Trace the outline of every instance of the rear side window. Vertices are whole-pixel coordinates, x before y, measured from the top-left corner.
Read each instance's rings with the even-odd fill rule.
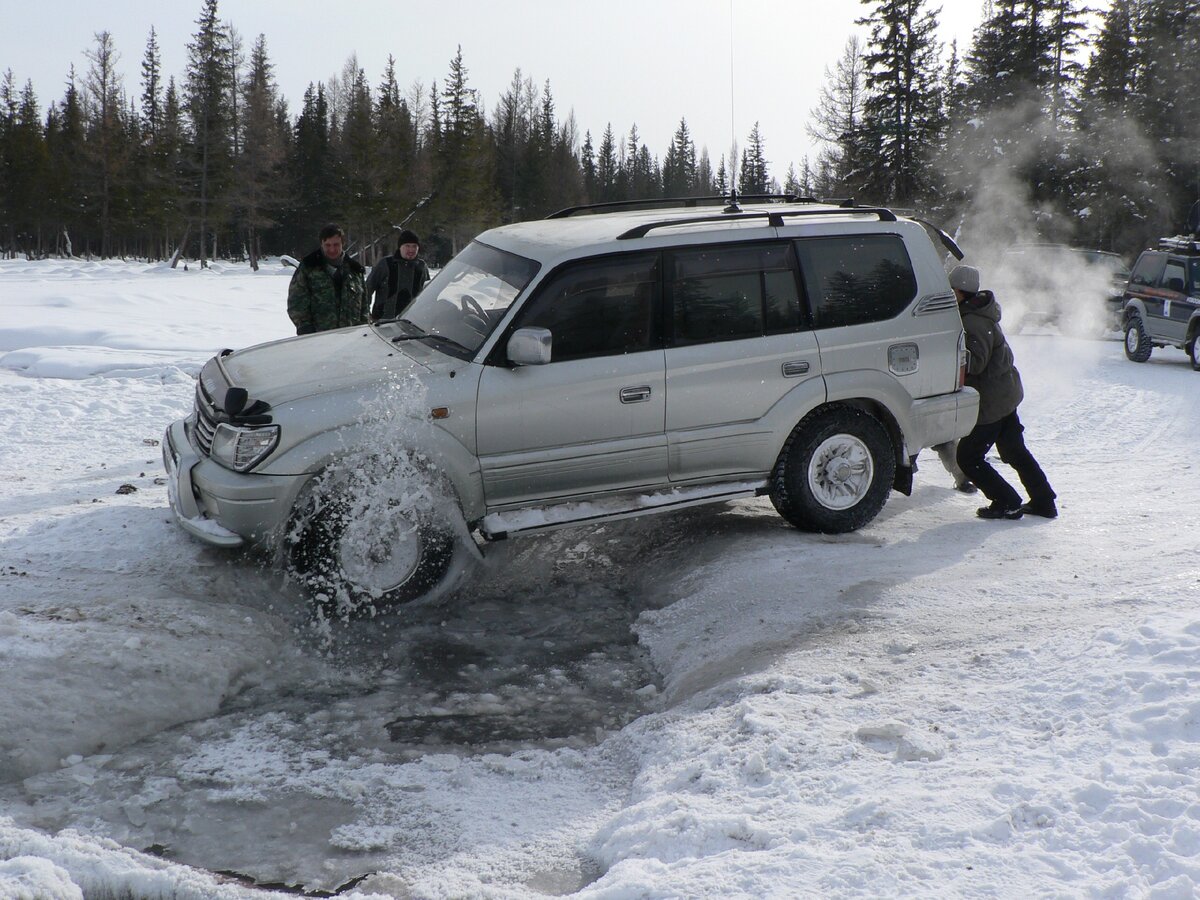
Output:
[[[1136,286],[1154,286],[1163,270],[1166,257],[1160,254],[1146,253],[1141,256],[1136,263],[1130,277],[1130,284]]]
[[[1186,270],[1182,261],[1173,260],[1169,260],[1165,266],[1161,283],[1162,287],[1168,290],[1176,292],[1184,292],[1186,283]]]
[[[865,235],[797,240],[796,245],[816,328],[822,329],[890,319],[903,311],[916,296],[917,283],[907,251],[901,238],[894,235]]]
[[[679,251],[670,254],[668,264],[674,345],[686,345],[757,337],[767,334],[793,331],[800,327],[800,302],[789,244],[758,244],[735,246],[715,246]]]
[[[659,294],[658,253],[598,259],[554,274],[520,315],[519,327],[546,327],[552,334],[552,362],[645,351],[661,346],[658,323]]]

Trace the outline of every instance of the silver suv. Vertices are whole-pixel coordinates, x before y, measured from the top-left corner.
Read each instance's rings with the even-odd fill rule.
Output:
[[[799,529],[827,533],[852,532],[874,519],[893,488],[909,494],[917,452],[968,434],[977,418],[978,394],[964,386],[966,356],[959,313],[938,255],[924,226],[884,209],[762,200],[712,209],[694,201],[671,208],[606,210],[585,207],[485,232],[458,254],[396,320],[283,340],[215,356],[198,376],[195,412],[168,427],[164,448],[171,503],[180,526],[210,545],[266,545],[322,599],[379,606],[423,596],[444,587],[487,542],[536,531],[764,494]]]

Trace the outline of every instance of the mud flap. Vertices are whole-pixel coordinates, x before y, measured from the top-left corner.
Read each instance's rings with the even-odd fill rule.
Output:
[[[915,458],[911,458],[908,465],[897,466],[893,483],[893,489],[907,496],[911,496],[916,465]]]

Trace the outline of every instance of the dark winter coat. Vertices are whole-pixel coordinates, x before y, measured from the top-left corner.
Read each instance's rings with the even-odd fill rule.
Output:
[[[303,259],[292,277],[288,293],[288,314],[300,335],[366,323],[368,318],[368,304],[364,281],[364,267],[354,259],[344,256],[341,265],[336,267],[329,264],[319,247]]]
[[[1017,409],[1024,396],[1022,382],[1014,361],[1014,355],[1000,327],[1001,310],[991,291],[982,291],[963,300],[959,306],[965,332],[968,355],[968,370],[966,384],[980,392],[980,406],[977,422],[982,425],[997,422]]]
[[[402,313],[412,299],[420,292],[430,279],[429,269],[425,261],[419,257],[409,260],[404,259],[398,252],[377,262],[366,279],[367,296],[374,299],[371,309],[372,320],[393,318]]]

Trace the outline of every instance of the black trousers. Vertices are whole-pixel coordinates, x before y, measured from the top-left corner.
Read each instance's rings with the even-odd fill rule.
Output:
[[[1016,471],[1032,502],[1041,503],[1052,501],[1056,496],[1043,471],[1025,444],[1023,436],[1024,427],[1014,411],[997,422],[976,425],[969,435],[959,441],[957,452],[957,461],[960,468],[991,502],[999,502],[1007,508],[1015,508],[1022,502],[1019,494],[986,459],[987,452],[994,444],[1002,461]]]

